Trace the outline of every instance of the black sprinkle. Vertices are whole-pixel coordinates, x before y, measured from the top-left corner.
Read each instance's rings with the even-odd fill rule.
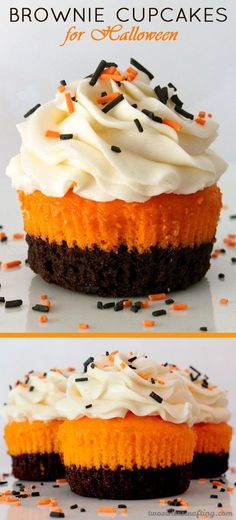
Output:
[[[169,88],[173,88],[176,92],[177,90],[177,89],[173,83],[169,82],[168,85]]]
[[[161,88],[160,85],[157,85],[154,89],[154,91],[159,100],[164,104],[166,104],[168,100],[168,91],[167,87],[165,87]]]
[[[124,306],[123,307],[123,302],[117,302],[114,307],[114,310],[115,312],[123,310]]]
[[[139,119],[134,119],[134,122],[139,132],[142,133],[144,130],[141,123],[140,123]]]
[[[102,310],[103,308],[103,303],[100,301],[98,301],[97,304],[97,308]]]
[[[171,99],[175,105],[182,107],[183,105],[183,103],[177,95],[176,94],[172,96],[171,95]]]
[[[96,83],[99,77],[103,71],[106,66],[107,65],[105,60],[101,60],[101,62],[100,62],[92,76],[92,77],[89,83],[92,86],[94,86]]]
[[[222,248],[221,250],[220,248],[220,253],[223,254],[227,253],[226,252],[226,250]]]
[[[32,114],[42,105],[39,104],[37,104],[27,112],[24,116],[24,118],[26,118],[30,116]]]
[[[88,409],[92,407],[92,404],[89,404],[84,406],[86,407],[84,408]]]
[[[132,65],[136,68],[142,72],[144,72],[149,78],[151,81],[154,77],[154,75],[147,69],[141,64],[136,60],[132,58],[130,60],[131,65]]]
[[[226,489],[222,488],[221,487],[220,492],[224,493],[222,492],[225,492],[225,490]]]
[[[70,505],[70,509],[76,509],[79,507],[77,506],[79,505],[75,504],[71,506]]]
[[[77,102],[76,96],[71,96],[71,100],[75,102]]]
[[[236,214],[232,214],[234,215],[230,215],[230,219],[233,219],[231,220],[236,219]]]
[[[176,511],[172,508],[170,508],[166,511],[169,513],[172,513]]]
[[[5,242],[9,239],[7,238],[9,237],[5,236],[1,238],[1,242]]]
[[[112,109],[123,100],[124,100],[124,98],[123,94],[121,94],[115,98],[102,109],[103,112],[106,113],[110,111]]]
[[[158,310],[154,311],[153,310],[152,315],[157,317],[158,316],[166,315],[167,313],[167,311],[163,309]]]
[[[62,86],[66,86],[67,84],[65,80],[61,80],[60,83]]]
[[[199,378],[201,374],[198,370],[191,366],[189,366],[190,369],[194,372],[195,372],[196,375],[195,376],[191,373],[189,374],[191,381],[195,381]]]
[[[155,384],[155,379],[153,378],[151,378],[151,383],[154,384]]]
[[[77,378],[76,377],[75,382],[84,382],[88,381],[88,378],[86,377],[80,377],[82,378]]]
[[[209,329],[205,326],[201,326],[199,330],[203,332],[205,332]]]
[[[161,396],[160,396],[154,392],[151,392],[149,395],[149,396],[159,403],[162,403],[163,400]]]
[[[132,107],[136,109],[136,108],[139,106],[135,103],[131,105]]]
[[[55,488],[59,488],[60,486],[57,484],[55,484],[51,487]]]
[[[212,489],[217,489],[217,487],[218,486],[214,485],[213,484]]]
[[[104,310],[105,309],[107,309],[115,307],[115,302],[109,302],[103,305]]]
[[[6,301],[5,304],[5,308],[11,308],[20,307],[23,303],[24,302],[20,299],[16,300]]]
[[[109,356],[109,351],[106,351],[105,355],[108,356]]]
[[[128,359],[129,364],[130,363],[131,363],[137,359],[137,356],[134,356]]]
[[[36,305],[32,307],[32,310],[39,312],[44,312],[48,313],[49,311],[49,306],[44,305],[40,304],[36,304]]]
[[[129,368],[135,370],[136,370],[136,367],[132,365],[129,365]]]
[[[218,276],[219,279],[224,279],[225,277],[226,276],[222,273],[219,273]]]
[[[80,508],[80,512],[86,512],[86,509],[84,508]]]
[[[166,300],[165,301],[166,305],[170,305],[174,303],[174,300],[170,298]]]
[[[114,62],[106,62],[106,66],[109,67],[116,67],[117,69],[118,66],[119,65]]]
[[[223,508],[222,503],[218,503],[217,506],[218,508],[222,508],[222,506]]]
[[[236,263],[236,257],[232,257],[231,260],[232,263]]]
[[[8,482],[6,481],[0,481],[0,486],[3,486],[8,484]]]
[[[28,494],[22,494],[24,493],[20,494],[19,493],[19,498],[24,498],[22,499],[28,498]]]
[[[162,123],[163,119],[159,117],[154,114],[155,113],[151,111],[146,109],[143,109],[142,112],[148,117],[152,120],[159,123]]]
[[[104,90],[101,94],[101,97],[103,97],[107,96],[107,92],[105,91]]]
[[[218,495],[212,495],[214,494],[210,495],[210,498],[215,499],[219,498],[218,497]]]
[[[31,495],[32,497],[36,497],[40,496],[40,493],[38,492],[32,492]]]
[[[60,140],[68,140],[73,139],[73,134],[61,134],[60,136]]]
[[[121,153],[121,150],[118,146],[112,145],[111,148],[112,151],[116,153]]]
[[[34,386],[30,386],[29,388],[29,392],[32,392],[33,391],[35,387]]]
[[[193,120],[194,118],[193,114],[190,113],[186,111],[181,107],[177,105],[175,107],[175,111],[184,117],[188,119],[189,119]]]
[[[121,509],[126,509],[127,507],[127,505],[123,504],[118,504],[118,508]]]
[[[0,303],[4,303],[5,302],[5,298],[4,297],[0,297]]]
[[[55,518],[65,518],[65,516],[63,512],[59,512],[51,511],[49,516]]]
[[[87,371],[88,366],[94,361],[94,357],[90,357],[83,363],[84,369],[84,373],[88,372]]]

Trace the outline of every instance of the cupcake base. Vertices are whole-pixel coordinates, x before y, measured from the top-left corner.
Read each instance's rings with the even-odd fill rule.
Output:
[[[107,297],[139,296],[154,293],[185,289],[203,278],[210,266],[210,257],[213,246],[213,242],[204,243],[199,246],[193,247],[164,248],[152,247],[146,252],[140,253],[135,249],[129,251],[125,245],[120,246],[117,252],[107,252],[97,247],[82,249],[77,246],[68,247],[65,241],[60,245],[27,235],[26,239],[29,247],[28,256],[29,265],[34,272],[41,275],[44,280],[50,283],[54,283],[70,290]]]
[[[15,456],[12,456],[12,469],[14,477],[20,480],[35,481],[54,481],[59,478],[65,478],[65,469],[61,462],[59,454],[55,453],[36,453],[34,454],[23,454]]]
[[[227,453],[195,453],[192,465],[192,472],[191,479],[204,478],[215,478],[220,476],[226,472],[228,468],[228,464],[229,454]]]
[[[118,468],[115,470],[100,467],[99,469],[94,468],[77,467],[74,465],[66,468],[67,477],[71,490],[75,493],[84,496],[102,498],[123,500],[134,499],[142,499],[161,498],[180,494],[184,492],[188,489],[190,481],[191,464],[177,465],[172,464],[170,467],[158,468],[138,468],[135,465],[131,470]]]

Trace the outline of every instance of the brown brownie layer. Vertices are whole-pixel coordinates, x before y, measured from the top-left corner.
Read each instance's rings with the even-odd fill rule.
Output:
[[[59,454],[53,453],[43,453],[45,454],[38,453],[35,454],[24,454],[16,456],[12,456],[12,467],[13,475],[20,480],[37,481],[53,481],[59,478],[65,478],[65,469],[61,462]]]
[[[192,472],[191,479],[202,478],[215,478],[220,476],[227,471],[228,467],[228,463],[229,455],[228,453],[222,453],[218,454],[212,453],[195,453],[192,466]]]
[[[40,274],[43,279],[68,289],[85,293],[111,297],[140,296],[155,293],[184,289],[196,282],[200,281],[210,267],[210,259],[213,243],[206,243],[194,248],[188,247],[172,249],[162,249],[154,246],[148,251],[141,254],[136,250],[128,251],[127,246],[120,246],[117,252],[106,252],[95,246],[93,249],[81,249],[76,246],[70,249],[64,241],[61,246],[54,242],[50,244],[42,239],[27,235],[26,239],[29,247],[28,256],[29,265],[35,273]]]
[[[132,470],[124,470],[120,467],[115,470],[100,467],[99,469],[93,468],[77,467],[74,465],[66,468],[67,478],[72,491],[83,496],[124,500],[133,499],[144,499],[157,498],[171,496],[180,494],[187,490],[189,486],[189,480],[191,469],[191,464],[186,464],[181,466],[172,465],[165,468],[138,468],[135,465]]]

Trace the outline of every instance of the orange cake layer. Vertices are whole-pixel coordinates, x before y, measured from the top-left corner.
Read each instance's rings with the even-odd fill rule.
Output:
[[[164,421],[158,417],[139,417],[130,413],[124,419],[120,418],[108,419],[109,420],[84,418],[70,421],[65,421],[59,429],[59,434],[64,464],[68,466],[74,465],[88,468],[106,466],[113,470],[120,466],[129,470],[136,464],[138,468],[159,467],[167,467],[173,464],[182,465],[192,461],[195,444],[195,433],[185,424],[177,425]]]
[[[25,454],[59,452],[58,438],[57,435],[59,427],[63,422],[59,420],[45,421],[47,422],[39,421],[35,421],[31,422],[27,421],[13,421],[8,423],[5,427],[4,434],[9,454],[15,456]]]
[[[201,423],[194,425],[193,429],[197,435],[197,440],[195,450],[195,452],[200,453],[229,453],[230,442],[232,435],[232,427],[223,422],[218,424]]]
[[[60,244],[65,241],[70,248],[76,245],[81,248],[91,248],[95,245],[105,251],[115,250],[123,243],[130,250],[135,247],[140,253],[156,245],[162,248],[174,247],[197,246],[203,243],[211,242],[214,238],[217,223],[221,207],[221,193],[218,186],[214,185],[189,195],[164,194],[153,197],[144,203],[129,203],[119,200],[108,202],[98,202],[82,198],[70,191],[62,198],[47,197],[38,190],[29,195],[19,192],[25,230],[29,235]]]

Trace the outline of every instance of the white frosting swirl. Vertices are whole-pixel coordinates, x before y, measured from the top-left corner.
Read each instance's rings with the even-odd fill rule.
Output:
[[[156,96],[146,75],[139,71],[135,80],[122,82],[120,87],[112,80],[99,80],[94,87],[89,85],[89,78],[71,84],[66,90],[79,101],[74,102],[74,113],[68,112],[64,93],[58,93],[54,100],[42,106],[17,127],[22,139],[21,153],[11,160],[6,172],[15,188],[28,194],[38,189],[47,196],[63,197],[70,188],[82,197],[97,201],[108,201],[119,199],[129,202],[143,202],[155,195],[166,193],[188,194],[193,193],[215,183],[226,168],[227,164],[208,147],[217,138],[218,125],[213,118],[207,118],[204,126],[183,117],[177,113],[171,100],[165,105]],[[108,93],[118,91],[124,95],[124,100],[106,114],[101,110],[102,106],[96,102],[104,90]],[[159,116],[176,122],[182,125],[181,131],[177,132],[169,126],[155,122],[141,111],[146,108]],[[74,138],[69,140],[52,139],[44,136],[48,129],[56,131],[61,134],[72,133]],[[139,133],[134,123],[134,119],[139,119],[144,131]],[[114,153],[111,149],[111,144],[120,147],[122,153]],[[177,92],[169,88],[170,96]],[[138,104],[138,108],[133,108],[132,103]]]
[[[45,421],[63,418],[56,408],[56,404],[58,400],[63,398],[66,392],[66,388],[67,378],[71,375],[71,371],[63,370],[58,371],[50,370],[45,374],[38,372],[34,372],[28,376],[27,383],[18,383],[10,390],[7,403],[0,407],[0,414],[10,420],[38,420]]]
[[[72,375],[68,380],[66,397],[57,402],[56,406],[60,414],[68,419],[78,419],[82,417],[109,419],[118,417],[123,418],[129,411],[138,416],[160,416],[163,420],[178,424],[183,423],[194,424],[198,414],[198,408],[182,377],[178,373],[143,356],[138,357],[130,363],[128,359],[133,357],[126,354],[116,353],[113,357],[115,362],[109,361],[108,356],[103,356],[93,364],[88,366],[87,373]],[[154,391],[163,401],[159,403],[149,395]],[[85,381],[78,381],[81,377]],[[136,369],[130,368],[130,364]]]
[[[198,417],[196,422],[213,423],[227,422],[231,416],[230,412],[228,408],[228,403],[227,392],[222,390],[217,386],[212,385],[208,382],[208,387],[203,386],[204,376],[200,376],[193,382],[190,376],[191,373],[194,379],[196,377],[196,373],[192,370],[186,369],[187,370],[181,371],[181,375],[185,380],[192,395],[199,408],[199,412]]]

